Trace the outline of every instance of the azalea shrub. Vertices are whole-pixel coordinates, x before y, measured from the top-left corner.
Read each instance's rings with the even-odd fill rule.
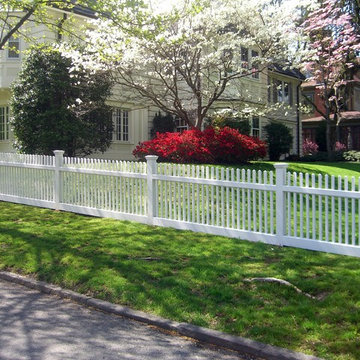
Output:
[[[181,133],[158,133],[154,139],[141,143],[134,149],[133,154],[137,159],[143,160],[146,155],[157,155],[160,161],[165,161],[179,163],[226,163],[230,164],[239,163],[243,163],[261,158],[266,156],[266,148],[264,142],[256,138],[241,134],[238,130],[227,127],[220,129],[215,129],[211,126],[202,131],[195,129],[185,131]]]
[[[319,146],[314,142],[309,139],[305,139],[303,143],[302,150],[303,148],[303,154],[306,155],[314,155],[314,154],[318,153]]]
[[[338,141],[336,141],[334,151],[337,152],[342,152],[346,151],[346,145]]]

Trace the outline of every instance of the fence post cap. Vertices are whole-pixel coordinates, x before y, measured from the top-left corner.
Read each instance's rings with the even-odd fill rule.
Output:
[[[64,150],[55,150],[52,152],[56,155],[63,155],[64,154]]]
[[[155,160],[155,162],[158,158],[158,156],[154,155],[148,155],[144,157],[146,158],[145,159],[148,161]]]
[[[287,163],[277,163],[275,164],[274,165],[275,169],[284,169],[288,168],[289,164]]]

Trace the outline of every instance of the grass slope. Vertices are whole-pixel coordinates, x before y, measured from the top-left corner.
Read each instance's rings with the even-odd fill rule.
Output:
[[[357,178],[360,177],[360,163],[350,162],[319,162],[315,163],[309,162],[286,162],[289,164],[288,171],[295,172],[299,172],[319,174],[325,175],[346,176],[351,177],[353,176]],[[235,168],[242,168],[254,170],[263,170],[272,171],[276,170],[273,165],[277,162],[261,161],[256,161],[247,165],[233,166]]]
[[[283,248],[229,238],[148,226],[136,223],[94,218],[19,205],[0,202],[0,269],[22,273],[90,295],[180,321],[184,321],[323,357],[327,359],[355,360],[360,358],[359,336],[360,330],[360,259],[289,248]],[[288,287],[272,283],[248,283],[243,280],[252,277],[277,277],[289,281],[304,291],[323,299],[312,300]]]

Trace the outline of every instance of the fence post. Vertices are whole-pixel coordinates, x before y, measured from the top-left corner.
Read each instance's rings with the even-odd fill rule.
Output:
[[[63,164],[63,159],[64,151],[60,150],[54,150],[55,158],[55,164],[54,185],[54,193],[55,209],[59,211],[60,205],[62,201],[62,191],[61,174],[60,169],[62,168]]]
[[[147,162],[147,181],[148,203],[148,216],[149,224],[153,224],[153,220],[157,215],[157,200],[158,202],[157,195],[156,182],[153,178],[153,175],[157,174],[157,162],[158,156],[152,155],[146,155],[145,158]]]
[[[279,245],[283,245],[283,238],[285,234],[286,224],[286,204],[285,193],[283,188],[286,184],[286,171],[288,167],[288,163],[281,163],[279,164],[274,164],[276,171],[276,234],[279,241]]]

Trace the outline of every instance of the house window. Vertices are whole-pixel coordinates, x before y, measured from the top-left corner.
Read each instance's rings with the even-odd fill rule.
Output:
[[[316,129],[314,128],[303,128],[303,134],[302,132],[303,140],[304,142],[307,138],[307,140],[311,140],[312,142],[316,142]]]
[[[130,111],[119,108],[114,108],[112,114],[113,121],[114,127],[114,140],[117,141],[129,141],[129,112]]]
[[[11,37],[8,42],[8,51],[7,55],[9,59],[19,59],[20,57],[20,39],[18,38]]]
[[[360,88],[354,88],[354,92],[353,103],[352,110],[356,111],[360,111]]]
[[[256,61],[256,60],[254,62],[254,57],[255,59],[260,55],[259,54],[257,51],[252,50],[251,55],[252,62],[251,66],[252,72],[252,78],[257,79],[259,79],[259,67]]]
[[[244,47],[241,47],[241,64],[242,68],[247,69],[249,68],[249,49]]]
[[[253,117],[251,121],[251,136],[255,137],[260,138],[260,121],[259,117]]]
[[[293,101],[292,84],[289,82],[283,81],[275,79],[272,79],[270,82],[268,99],[274,103],[284,103],[289,105],[293,105]]]
[[[188,130],[188,125],[184,119],[176,118],[175,120],[176,132],[180,132],[180,133],[186,130]]]
[[[245,73],[248,73],[250,69],[251,71],[251,77],[254,79],[259,79],[259,66],[256,61],[256,58],[259,57],[259,52],[254,50],[249,49],[245,47],[241,47],[241,67],[246,70]]]
[[[6,107],[2,106],[4,107],[0,107],[0,141],[8,140],[9,138],[9,107],[5,106]]]
[[[315,108],[313,104],[314,104],[314,93],[312,92],[310,93],[304,93],[304,97],[303,101],[304,105],[305,105],[309,108],[310,108],[311,113],[315,112]]]

